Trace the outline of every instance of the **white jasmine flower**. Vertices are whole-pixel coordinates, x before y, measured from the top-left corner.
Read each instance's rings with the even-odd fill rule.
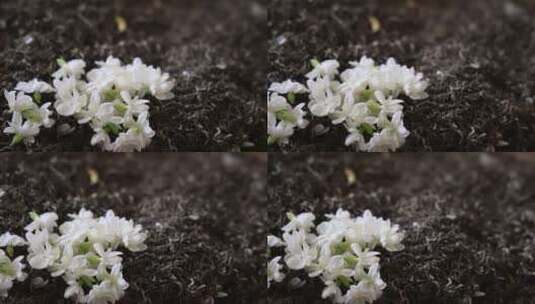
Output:
[[[281,282],[285,279],[285,274],[280,271],[283,267],[279,262],[282,258],[279,256],[274,258],[268,263],[267,270],[267,285],[268,289],[270,286],[270,282],[273,281],[277,282]]]
[[[354,275],[355,271],[347,267],[348,262],[347,261],[347,256],[341,255],[335,255],[329,257],[327,262],[323,271],[323,276],[329,280],[334,279],[332,280],[342,277],[349,278]]]
[[[321,297],[324,299],[328,298],[332,298],[333,302],[336,303],[343,303],[344,300],[342,291],[338,285],[332,280],[329,280],[324,282],[326,287],[323,289]]]
[[[388,127],[384,128],[380,133],[375,133],[368,143],[368,152],[381,152],[394,151],[403,145],[405,139],[410,133],[406,129],[403,124],[402,117],[402,112],[396,112],[393,116],[391,121]]]
[[[71,258],[70,263],[66,269],[64,277],[67,282],[75,279],[86,278],[90,278],[94,277],[98,275],[98,270],[93,268],[92,267],[90,258],[86,255],[76,255]]]
[[[40,126],[50,127],[54,124],[54,120],[50,118],[52,113],[48,109],[51,103],[46,103],[39,108],[39,106],[33,102],[32,98],[26,95],[22,92],[18,92],[17,96],[15,91],[8,92],[4,90],[4,95],[8,103],[10,111],[13,115],[12,119],[13,125],[19,128],[19,138],[14,138],[15,143],[27,137],[38,135]],[[10,134],[15,129],[7,129]],[[23,122],[25,118],[28,122],[27,123]],[[30,143],[34,140],[30,138],[29,141]],[[22,127],[26,125],[27,129]]]
[[[308,126],[309,121],[305,119],[306,113],[303,109],[305,105],[306,104],[302,103],[296,106],[291,110],[291,114],[295,117],[295,123],[296,127],[302,129],[306,128],[306,126]]]
[[[342,303],[349,304],[363,304],[372,303],[376,301],[383,293],[379,289],[367,282],[362,281],[355,285],[351,285],[350,289],[347,292],[344,296],[344,302]]]
[[[95,64],[103,68],[110,68],[108,69],[120,68],[122,64],[121,60],[112,56],[108,56],[106,60],[107,61],[96,61]]]
[[[353,129],[349,129],[350,134],[346,137],[345,141],[345,145],[348,146],[352,145],[356,145],[358,150],[361,151],[365,151],[368,147],[366,140],[359,130],[355,128],[351,128]]]
[[[8,91],[4,90],[4,96],[8,103],[9,111],[12,113],[17,112],[21,113],[28,110],[33,110],[39,107],[35,104],[30,96],[28,96],[23,92]]]
[[[381,245],[386,249],[393,252],[403,250],[404,248],[403,244],[401,243],[404,238],[404,233],[399,230],[399,225],[391,225],[390,221],[383,221],[379,232]]]
[[[133,252],[138,252],[146,250],[147,245],[144,243],[147,237],[146,233],[142,232],[142,225],[133,225],[133,222],[129,221],[129,222],[121,227],[121,232],[122,242],[124,246],[128,249]]]
[[[89,221],[93,220],[94,217],[93,212],[90,211],[84,208],[81,208],[78,214],[69,214],[69,217],[75,221]]]
[[[52,113],[53,112],[49,110],[51,103],[44,103],[40,108],[33,110],[29,110],[22,113],[24,117],[33,123],[34,123],[40,126],[45,126],[43,127],[49,128],[53,126],[55,122],[55,120],[51,118]]]
[[[53,112],[49,110],[51,103],[44,103],[39,109],[39,120],[42,125],[47,128],[49,128],[53,126],[55,122],[55,120],[51,118],[52,113]]]
[[[117,115],[114,104],[110,102],[106,102],[99,105],[98,109],[93,117],[91,125],[95,133],[91,140],[91,145],[100,145],[104,151],[112,151],[114,148],[114,144],[112,141],[111,136],[117,136],[121,133],[123,126],[124,118]]]
[[[25,240],[21,237],[10,233],[11,232],[6,232],[0,236],[0,247],[5,247],[12,246],[10,247],[24,246],[27,244]]]
[[[386,285],[380,276],[379,269],[379,264],[373,264],[369,269],[368,273],[361,272],[360,277],[360,282],[356,286],[354,285],[349,289],[345,296],[345,303],[355,304],[359,304],[372,303],[380,297]]]
[[[317,248],[309,245],[306,240],[306,234],[302,229],[297,231],[289,232],[284,233],[283,238],[287,245],[286,250],[286,255],[284,259],[287,265],[290,269],[297,270],[303,269],[306,267],[310,266],[317,257],[318,253]]]
[[[90,292],[87,298],[87,302],[92,304],[109,303],[114,303],[124,296],[125,289],[128,289],[129,285],[123,278],[122,269],[122,265],[118,264],[113,266],[112,271],[108,273],[105,267],[99,267],[98,277],[102,282],[98,285],[94,286]]]
[[[365,124],[369,125],[373,130],[373,127],[378,121],[377,117],[372,114],[367,103],[358,103],[353,106],[348,114],[345,119],[346,123],[348,129],[358,128]]]
[[[341,105],[342,101],[342,96],[336,93],[336,88],[338,87],[339,83],[333,81],[327,77],[320,77],[316,79],[311,79],[306,82],[311,92],[310,95],[310,101],[308,107],[313,115],[320,117],[329,115],[335,111]]]
[[[67,282],[68,287],[65,291],[64,296],[64,298],[68,299],[73,298],[78,302],[76,303],[87,303],[85,293],[81,285],[74,279]]]
[[[74,77],[65,77],[67,78],[55,79],[53,82],[53,84],[56,89],[56,97],[57,99],[54,105],[55,108],[58,113],[63,116],[71,116],[82,111],[83,108],[87,105],[88,101],[88,96],[84,94],[79,92],[78,87],[78,80]]]
[[[359,67],[366,68],[370,69],[375,67],[375,62],[373,59],[366,57],[368,56],[364,56],[358,61],[351,61],[350,64],[351,65],[354,67]]]
[[[284,97],[276,93],[274,93],[269,95],[268,100],[268,112],[272,113],[276,113],[283,110],[290,110],[291,106]]]
[[[106,250],[105,250],[103,245],[99,243],[95,243],[93,246],[95,251],[98,255],[98,259],[100,260],[100,263],[106,266],[113,266],[113,265],[122,263],[122,259],[121,257],[122,253],[117,251],[114,251],[110,248]],[[143,250],[147,248],[145,247],[140,247],[139,249],[143,248]],[[140,251],[142,250],[137,250]]]
[[[103,238],[103,239],[93,236],[94,240],[100,242],[107,241],[115,247],[121,244],[133,252],[137,252],[145,250],[147,248],[144,243],[148,235],[143,230],[141,225],[135,225],[133,221],[129,221],[124,218],[117,217],[112,210],[109,210],[104,217],[99,219],[96,229]]]
[[[29,244],[28,255],[27,259],[32,268],[37,269],[44,269],[48,267],[53,266],[56,260],[60,259],[60,249],[49,242],[52,241],[48,238],[51,236],[47,230],[39,230],[34,232],[29,230],[26,234],[26,238]]]
[[[326,60],[320,63],[320,62],[316,60],[312,60],[313,70],[309,72],[309,73],[305,75],[308,79],[315,79],[321,77],[326,77],[330,79],[333,79],[338,73],[338,69],[340,65],[338,61],[336,60]]]
[[[93,118],[93,125],[97,127],[101,126],[106,127],[106,124],[111,124],[116,125],[120,130],[119,126],[125,122],[125,117],[117,113],[115,104],[110,102],[105,103],[101,103],[98,108]],[[115,132],[119,130],[109,130]]]
[[[98,94],[91,94],[89,98],[89,101],[86,107],[81,109],[76,115],[77,121],[80,124],[84,124],[88,123],[94,119],[97,115],[98,114],[101,107],[102,102],[101,99],[100,94],[96,93]]]
[[[154,137],[155,133],[151,127],[148,118],[148,112],[142,112],[137,118],[137,120],[126,123],[129,128],[127,132],[120,133],[117,139],[113,144],[112,148],[114,152],[125,152],[140,151],[144,148],[150,144],[152,137]]]
[[[47,83],[39,80],[38,79],[34,79],[28,82],[20,82],[16,85],[15,90],[20,91],[31,94],[32,93],[36,92],[43,93],[51,93],[55,91],[54,88]]]
[[[175,85],[175,80],[170,78],[169,74],[161,72],[160,68],[155,69],[151,68],[150,70],[148,86],[151,94],[156,98],[160,100],[167,100],[172,98],[175,96],[173,92],[171,92]]]
[[[35,142],[35,136],[40,133],[39,125],[32,122],[28,121],[23,122],[23,118],[21,113],[15,112],[13,115],[12,119],[8,124],[8,126],[2,131],[6,134],[13,134],[14,136],[13,141],[12,139],[12,144],[16,144],[23,141],[27,144],[31,144]]]
[[[299,128],[305,128],[309,122],[303,117],[307,114],[303,111],[304,103],[298,104],[297,106],[293,107],[287,102],[286,98],[281,96],[276,93],[274,93],[269,96],[268,105],[268,111],[274,114],[276,118],[282,121],[285,121],[288,125],[292,125]]]
[[[267,238],[267,243],[268,247],[280,247],[285,245],[283,241],[279,238],[272,235],[268,235]]]
[[[289,138],[294,134],[294,125],[288,123],[284,121],[277,122],[274,114],[268,112],[268,133],[269,137],[268,140],[268,144],[277,143],[284,145],[289,143]]]
[[[268,90],[269,91],[284,95],[287,94],[291,93],[298,94],[306,93],[309,91],[306,86],[303,85],[297,82],[293,81],[289,79],[281,83],[275,82],[271,84]]]
[[[71,267],[73,265],[74,251],[74,250],[71,244],[68,244],[64,246],[62,251],[60,260],[50,267],[50,269],[52,277],[57,277],[61,276],[67,272]]]
[[[144,90],[149,92],[159,100],[167,100],[174,97],[174,93],[171,92],[175,84],[175,80],[170,78],[169,73],[162,73],[161,68],[155,68],[152,66],[148,66],[142,63],[141,59],[135,58],[132,64],[127,66],[126,69],[132,76],[133,81],[138,85],[140,91]]]
[[[32,218],[33,222],[25,227],[25,230],[28,231],[32,232],[41,229],[47,230],[48,232],[52,232],[57,225],[58,215],[54,212],[49,212],[39,215],[34,212],[30,212],[30,217]]]
[[[423,74],[415,72],[414,68],[403,67],[401,72],[400,81],[402,85],[404,94],[414,100],[420,100],[424,99],[428,97],[428,95],[425,91],[428,86],[428,82],[424,78]]]
[[[353,252],[356,256],[358,260],[358,263],[357,261],[359,267],[368,267],[379,263],[379,252],[375,251],[369,251],[369,249],[368,248],[364,249],[358,243],[354,243],[350,245]]]
[[[306,232],[308,232],[315,226],[314,222],[315,218],[314,214],[309,212],[305,212],[307,213],[300,213],[300,214],[296,216],[292,213],[288,213],[287,215],[290,220],[290,222],[281,229],[286,232],[291,232],[297,230],[302,230]]]
[[[424,91],[426,90],[428,86],[428,82],[423,80],[423,74],[419,73],[414,77],[410,78],[410,80],[405,84],[403,88],[404,94],[410,97],[411,99],[415,100],[419,100],[426,99],[429,95]]]
[[[351,220],[351,216],[350,212],[347,211],[342,209],[343,208],[338,208],[335,214],[327,214],[326,217],[332,220],[339,221],[343,221],[345,222]]]
[[[68,62],[62,59],[58,59],[58,63],[60,67],[56,72],[51,75],[56,79],[71,77],[75,77],[73,78],[78,79],[86,72],[84,70],[86,66],[85,60],[78,59],[72,60]]]
[[[27,278],[27,274],[23,272],[25,265],[21,263],[21,262],[24,257],[21,256],[12,261],[5,253],[4,251],[0,249],[0,296],[5,298],[8,296],[8,292],[12,287],[15,280],[22,282]]]
[[[111,142],[111,139],[109,135],[106,130],[104,130],[103,126],[99,127],[94,127],[93,131],[94,130],[95,134],[92,136],[91,141],[90,140],[91,145],[100,145],[104,151],[109,151],[113,150],[113,146]]]
[[[132,98],[129,92],[123,90],[120,94],[123,101],[115,105],[116,111],[123,112],[125,117],[131,117],[134,115],[140,114],[144,112],[148,112],[149,108],[148,103],[150,101],[143,99],[139,99],[136,97]]]
[[[342,103],[340,107],[336,108],[329,116],[330,117],[333,124],[336,125],[344,123],[349,116],[353,111],[355,106],[355,103],[346,99],[342,99]]]
[[[293,134],[295,128],[304,128],[308,125],[308,121],[303,117],[307,114],[302,108],[306,105],[302,103],[294,107],[289,104],[285,98],[275,93],[268,95],[268,145],[276,142],[280,144],[287,144],[289,140],[288,140]]]
[[[115,92],[119,89],[115,87],[119,81],[120,77],[123,77],[122,68],[120,67],[110,67],[106,68],[94,69],[87,73],[86,76],[88,81],[87,86],[87,90],[92,94],[99,94],[104,99],[105,95],[110,98],[110,93]],[[126,90],[128,88],[122,88]]]
[[[404,102],[402,101],[404,100],[397,99],[393,99],[393,97],[391,96],[387,98],[385,96],[381,91],[375,91],[375,96],[377,100],[381,106],[381,111],[382,111],[387,114],[391,115],[397,112],[401,112],[403,108],[404,107],[400,104]]]

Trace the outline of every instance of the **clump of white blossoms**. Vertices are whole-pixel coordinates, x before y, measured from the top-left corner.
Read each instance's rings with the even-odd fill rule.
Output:
[[[314,224],[315,218],[313,213],[288,214],[289,223],[282,228],[283,233],[282,239],[271,235],[267,238],[268,248],[281,247],[284,251],[284,256],[276,256],[267,264],[267,276],[268,288],[272,282],[281,282],[287,277],[283,270],[300,271],[305,271],[310,278],[320,278],[325,286],[322,293],[322,298],[330,298],[333,303],[356,304],[372,303],[380,297],[386,286],[385,282],[381,279],[379,261],[379,251],[373,251],[380,247],[392,252],[401,250],[405,247],[401,243],[404,237],[404,232],[400,231],[398,225],[393,225],[390,220],[374,217],[370,211],[366,210],[362,216],[352,217],[348,211],[340,209],[336,213],[326,215],[327,219],[318,225]]]
[[[110,210],[103,217],[95,218],[92,212],[82,209],[76,214],[68,215],[71,219],[58,227],[58,217],[56,213],[45,213],[41,215],[31,212],[32,223],[25,227],[26,232],[25,239],[9,233],[0,236],[0,247],[5,246],[9,256],[13,256],[14,246],[27,246],[28,253],[26,260],[32,269],[43,270],[48,270],[52,277],[62,277],[68,286],[64,294],[65,298],[70,298],[79,303],[115,303],[121,299],[129,285],[123,277],[122,268],[122,252],[118,249],[125,248],[133,252],[144,251],[147,247],[144,242],[148,236],[143,230],[141,225],[136,225],[133,221],[118,217]],[[19,257],[13,261],[0,250],[0,295],[7,296],[7,292],[12,286],[15,279],[22,281],[28,276],[21,271],[25,266],[21,262],[24,257]]]
[[[268,98],[268,144],[279,143],[283,144],[288,143],[288,138],[292,136],[296,128],[304,129],[308,124],[308,120],[304,119],[306,113],[303,109],[306,103],[301,103],[294,107],[290,104],[295,102],[295,94],[299,94],[307,92],[307,88],[298,83],[289,80],[283,83],[273,83],[269,89]]]
[[[79,59],[68,61],[58,59],[59,69],[52,74],[53,79],[52,86],[44,82],[36,80],[27,83],[19,82],[14,90],[21,92],[4,92],[13,116],[12,120],[3,133],[15,134],[12,145],[24,140],[27,144],[33,143],[35,137],[39,132],[39,126],[51,127],[54,121],[49,118],[52,112],[47,109],[52,103],[48,102],[38,108],[44,93],[55,93],[52,99],[55,111],[61,116],[75,118],[78,124],[88,124],[95,133],[91,140],[91,145],[98,145],[105,151],[125,152],[140,151],[149,145],[156,132],[150,127],[149,114],[149,99],[145,98],[150,95],[159,100],[166,100],[175,96],[172,92],[176,80],[170,79],[169,73],[163,73],[160,68],[146,65],[139,58],[135,58],[131,64],[123,65],[119,59],[109,56],[106,61],[96,61],[97,67],[85,73],[86,62]],[[24,94],[25,93],[34,93],[33,98]]]
[[[9,92],[4,89],[4,96],[8,103],[9,112],[12,113],[12,118],[3,132],[7,134],[13,135],[11,143],[13,145],[24,141],[27,144],[31,144],[35,141],[35,137],[39,134],[41,127],[49,128],[53,126],[55,122],[51,117],[52,111],[49,110],[51,103],[49,102],[42,104],[42,93],[50,93],[54,90],[51,86],[44,82],[35,79],[29,82],[19,82],[14,91]]]
[[[313,70],[306,74],[306,86],[292,80],[288,80],[282,83],[272,83],[269,89],[271,97],[279,94],[288,97],[283,99],[291,103],[295,100],[295,94],[308,94],[309,101],[307,107],[311,114],[316,117],[328,117],[334,125],[343,124],[349,133],[345,141],[345,145],[354,145],[358,151],[378,152],[393,151],[402,146],[410,132],[404,127],[402,99],[397,99],[402,95],[415,100],[427,99],[426,91],[428,84],[422,73],[418,73],[412,68],[400,65],[392,58],[388,59],[387,63],[382,65],[376,65],[374,61],[366,57],[362,57],[360,61],[350,62],[351,68],[339,73],[340,63],[336,60],[328,60],[321,62],[312,59]],[[269,128],[274,123],[269,121],[268,115],[268,132],[271,139],[270,143],[286,144],[293,132],[285,132],[283,128]],[[268,114],[271,111],[268,99]],[[303,109],[303,104],[299,104],[299,110]]]
[[[8,232],[0,236],[0,297],[4,298],[8,296],[8,291],[13,287],[13,281],[23,281],[27,278],[27,274],[23,272],[25,265],[21,262],[24,258],[22,255],[12,260],[14,256],[14,247],[26,245],[26,242],[21,238]],[[5,252],[3,248],[7,248]]]

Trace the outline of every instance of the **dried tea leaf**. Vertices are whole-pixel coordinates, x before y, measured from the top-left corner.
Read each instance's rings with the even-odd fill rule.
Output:
[[[370,16],[369,19],[370,26],[373,33],[376,33],[380,31],[381,29],[381,24],[378,18],[374,16]]]
[[[125,32],[127,28],[127,23],[125,19],[121,16],[117,16],[116,15],[115,20],[117,27],[118,31],[121,33]]]

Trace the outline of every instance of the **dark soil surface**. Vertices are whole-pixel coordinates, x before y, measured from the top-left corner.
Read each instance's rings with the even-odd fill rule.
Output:
[[[29,221],[28,212],[32,210],[39,212],[54,211],[58,213],[61,221],[70,213],[77,212],[82,206],[100,215],[112,208],[118,215],[130,218],[143,225],[150,235],[147,242],[148,250],[140,253],[127,253],[124,259],[125,278],[131,285],[121,303],[178,303],[183,304],[254,303],[260,293],[265,291],[265,276],[258,275],[264,271],[265,237],[267,233],[266,192],[266,156],[261,154],[148,154],[128,155],[67,154],[59,156],[44,154],[29,156],[6,154],[0,156],[0,188],[6,192],[0,199],[0,232],[9,231],[20,234]],[[43,288],[32,287],[30,279],[15,285],[7,300],[0,299],[0,303],[18,304],[27,303],[71,303],[62,299],[65,286],[62,279],[49,279],[49,275],[44,275],[50,282]],[[92,185],[88,173],[92,168],[98,175],[98,182]],[[29,278],[40,275],[34,271]]]
[[[533,303],[535,278],[535,157],[524,154],[436,154],[364,155],[332,153],[328,154],[294,154],[269,156],[268,192],[270,232],[278,235],[281,227],[286,221],[285,212],[295,212],[312,211],[322,220],[322,214],[335,212],[338,207],[342,207],[359,216],[366,208],[379,216],[389,218],[406,230],[405,250],[397,253],[382,252],[382,276],[387,285],[383,298],[376,303]],[[275,283],[269,292],[272,304],[306,303],[310,304],[329,303],[320,299],[322,286],[308,281],[308,285],[293,291],[284,283]],[[353,172],[357,181],[350,185],[346,172]]]
[[[411,66],[424,73],[430,82],[429,98],[423,101],[412,101],[405,97],[405,123],[411,134],[402,150],[411,151],[535,151],[535,2],[530,0],[405,0],[401,1],[369,0],[356,1],[352,0],[271,0],[268,12],[270,34],[268,82],[281,81],[291,78],[299,81],[310,68],[309,59],[340,59],[343,69],[348,67],[348,62],[366,55],[383,64],[388,57],[393,57],[403,64]],[[291,151],[338,151],[352,149],[344,146],[345,130],[342,126],[332,127],[328,120],[315,118],[307,129],[298,131],[291,139],[290,145],[281,149]],[[332,128],[329,133],[318,136],[312,132],[314,126],[321,123]],[[381,23],[380,30],[373,34],[369,20],[372,15]]]
[[[151,124],[157,133],[148,151],[196,151],[265,150],[266,132],[264,89],[266,70],[266,9],[258,0],[149,0],[145,1],[109,0],[1,0],[0,5],[0,89],[13,89],[17,81],[25,81],[38,77],[48,81],[57,68],[55,61],[61,56],[67,59],[84,58],[92,69],[95,60],[103,60],[110,54],[129,63],[135,57],[140,57],[144,62],[161,67],[177,80],[174,100],[151,103]],[[99,150],[90,146],[91,130],[88,126],[77,128],[75,132],[64,136],[59,135],[55,128],[65,122],[74,125],[74,120],[61,118],[54,128],[43,131],[38,138],[38,143],[27,149],[45,151],[76,151]],[[117,15],[123,17],[127,23],[127,30],[120,34],[115,19]],[[9,137],[2,135],[0,139],[0,149],[8,151]],[[0,126],[4,126],[11,116],[6,113],[0,117]],[[2,94],[0,112],[8,108]],[[22,146],[13,149],[26,149]]]

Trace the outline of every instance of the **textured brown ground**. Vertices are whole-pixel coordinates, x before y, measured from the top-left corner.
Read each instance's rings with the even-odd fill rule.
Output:
[[[382,299],[375,303],[447,303],[524,304],[533,303],[535,278],[535,159],[533,155],[450,154],[357,155],[352,153],[332,154],[289,154],[270,157],[268,180],[268,208],[271,234],[279,234],[280,228],[286,221],[285,215],[287,211],[299,212],[312,211],[322,220],[321,214],[334,212],[340,206],[359,216],[367,208],[376,215],[388,218],[401,225],[407,234],[405,241],[406,249],[398,253],[382,253],[382,277],[388,285]],[[287,284],[275,284],[269,292],[271,304],[330,303],[321,299],[322,283],[316,284],[309,281],[302,289],[290,290]],[[356,175],[356,183],[349,186],[345,170],[351,170]]]
[[[315,57],[321,59],[335,58],[342,62],[342,69],[348,68],[348,62],[366,55],[383,64],[388,57],[394,57],[402,64],[413,66],[427,76],[431,84],[428,90],[430,98],[423,101],[411,101],[405,97],[405,123],[411,134],[402,150],[413,151],[535,151],[535,17],[535,2],[527,0],[390,0],[335,0],[271,0],[268,11],[270,33],[268,82],[282,81],[288,78],[300,80],[310,68],[309,60]],[[330,151],[351,150],[343,145],[346,132],[341,126],[333,127],[328,120],[315,118],[309,128],[297,132],[291,139],[292,144],[281,149],[291,151]],[[332,128],[327,134],[319,136],[312,132],[314,126],[321,123]],[[369,16],[375,16],[381,23],[380,32],[372,33]]]
[[[176,99],[151,103],[151,123],[157,134],[148,151],[216,151],[245,150],[261,151],[265,148],[266,134],[264,91],[266,64],[265,38],[266,18],[265,8],[259,1],[243,0],[156,0],[138,1],[116,0],[1,0],[0,5],[0,90],[13,88],[18,81],[40,78],[50,81],[50,74],[56,69],[55,58],[82,58],[90,63],[113,55],[128,63],[135,57],[140,57],[147,63],[161,67],[177,79]],[[91,130],[87,125],[66,136],[59,136],[55,128],[47,130],[39,136],[37,145],[31,147],[32,150],[56,151],[82,151],[99,149],[90,146]],[[115,20],[115,16],[121,16],[127,21],[127,31],[119,33]],[[0,150],[8,150],[9,137],[0,135]],[[6,113],[0,116],[0,128],[4,126],[11,116]],[[2,95],[0,105],[0,112],[8,108]],[[74,120],[62,118],[56,126],[66,122],[74,125]],[[25,149],[21,146],[14,149]]]
[[[7,230],[20,234],[29,221],[28,212],[34,209],[38,212],[56,211],[62,221],[70,213],[77,212],[82,206],[100,215],[112,208],[118,215],[128,217],[142,224],[150,234],[147,251],[124,256],[125,279],[131,284],[121,304],[154,303],[206,304],[213,303],[254,303],[260,293],[265,291],[265,276],[258,275],[264,270],[263,258],[267,225],[266,200],[266,155],[254,154],[147,154],[140,155],[118,155],[70,154],[54,156],[47,154],[28,156],[9,154],[0,155],[0,188],[6,192],[0,199],[0,234]],[[30,280],[17,284],[6,301],[0,299],[0,303],[18,304],[51,303],[71,303],[63,299],[64,284],[61,278],[51,280],[43,273],[50,282],[43,288],[31,287]],[[99,177],[98,183],[91,186],[88,173],[89,168],[95,170]],[[41,273],[33,271],[30,277],[36,277]],[[225,292],[228,297],[217,297]]]

